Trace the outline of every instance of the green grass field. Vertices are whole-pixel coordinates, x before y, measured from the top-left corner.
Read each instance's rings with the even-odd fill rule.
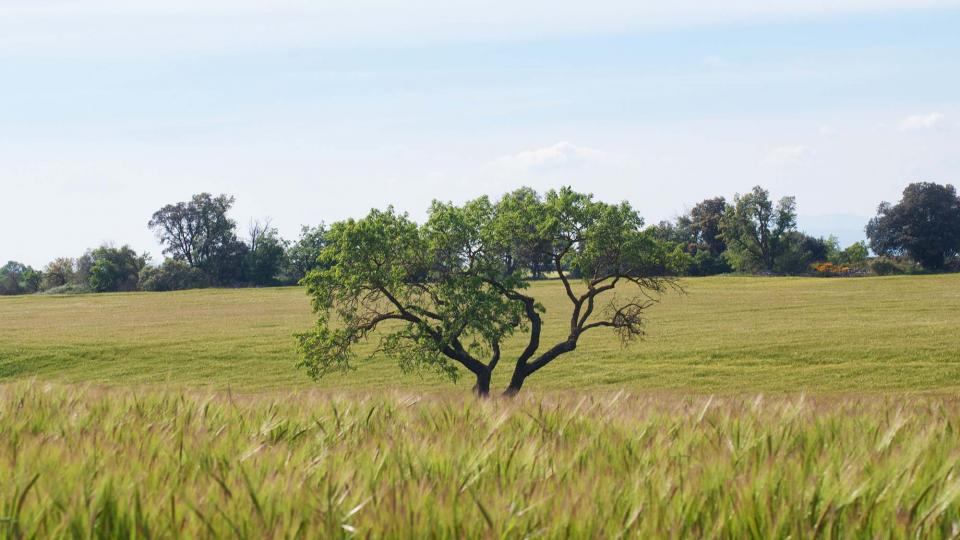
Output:
[[[456,386],[430,375],[404,374],[385,360],[360,362],[356,371],[315,383],[295,368],[294,332],[309,328],[313,321],[303,289],[212,290],[165,293],[0,298],[0,538],[327,538],[344,537],[479,538],[682,537],[745,538],[901,538],[958,537],[960,525],[960,275],[844,279],[720,277],[684,280],[685,296],[669,296],[651,311],[647,339],[624,348],[609,334],[587,335],[578,349],[532,377],[516,400],[473,399],[466,377]],[[556,282],[538,282],[532,288],[547,308],[547,342],[560,337],[567,311],[562,291]],[[509,368],[495,382],[502,389]]]
[[[960,387],[960,275],[846,279],[721,277],[684,280],[687,296],[670,295],[650,312],[647,340],[624,347],[608,333],[599,332],[585,336],[579,348],[529,379],[526,391],[594,388],[719,393],[794,392],[956,392]],[[280,288],[47,297],[37,296],[0,298],[0,381],[32,378],[104,384],[162,384],[166,386],[230,388],[239,391],[321,388],[456,388],[432,375],[403,375],[395,365],[380,360],[359,363],[356,372],[314,383],[293,367],[297,360],[292,334],[312,326],[309,304],[301,288]],[[558,282],[537,282],[532,289],[547,307],[545,344],[560,338],[569,309]],[[495,384],[503,387],[510,367],[503,364]],[[464,377],[458,386],[466,392],[474,382]],[[518,352],[521,343],[516,340],[506,352]]]

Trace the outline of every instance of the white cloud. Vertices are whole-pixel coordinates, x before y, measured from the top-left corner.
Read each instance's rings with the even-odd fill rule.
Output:
[[[792,164],[805,161],[813,155],[813,150],[807,145],[800,144],[798,145],[789,145],[773,148],[768,155],[768,162],[776,164]]]
[[[536,149],[522,151],[516,154],[501,158],[498,162],[511,168],[517,168],[529,171],[551,171],[580,168],[588,164],[605,162],[608,156],[605,152],[588,147],[578,146],[566,141],[562,141],[549,146]]]
[[[931,128],[936,126],[942,122],[945,118],[943,114],[938,112],[931,112],[931,113],[912,115],[905,118],[900,121],[899,126],[900,129],[905,131]]]

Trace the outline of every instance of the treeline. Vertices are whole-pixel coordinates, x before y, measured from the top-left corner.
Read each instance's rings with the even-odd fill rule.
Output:
[[[302,227],[300,237],[294,241],[284,240],[268,220],[251,222],[244,237],[228,214],[234,203],[234,197],[203,193],[193,196],[191,200],[165,206],[153,214],[147,225],[157,234],[166,257],[159,265],[151,265],[149,255],[138,253],[128,246],[117,247],[105,245],[88,251],[76,258],[57,258],[40,271],[12,260],[0,269],[0,294],[61,293],[143,291],[164,291],[211,287],[273,286],[295,284],[316,266],[325,234],[324,225]]]
[[[733,272],[795,275],[813,273],[848,274],[865,271],[869,252],[866,242],[858,242],[842,249],[836,237],[820,238],[811,236],[797,229],[796,200],[790,195],[776,201],[772,200],[768,191],[757,185],[748,193],[735,196],[733,201],[728,203],[724,197],[707,199],[697,204],[687,213],[671,221],[663,221],[651,228],[654,235],[660,240],[671,244],[685,256],[686,275],[701,276]]]
[[[960,200],[953,185],[910,183],[898,204],[883,202],[865,228],[868,241],[841,247],[835,237],[814,237],[798,230],[796,198],[787,195],[775,201],[760,185],[728,202],[724,197],[706,199],[678,218],[648,227],[647,232],[675,254],[684,275],[701,276],[734,272],[766,274],[835,276],[950,271],[960,271]],[[147,254],[139,254],[129,247],[100,246],[74,258],[57,258],[39,270],[12,260],[0,268],[0,295],[11,294],[132,291],[164,291],[209,287],[273,286],[297,284],[316,265],[327,235],[324,225],[304,226],[297,241],[284,240],[268,221],[252,221],[242,237],[235,221],[228,216],[235,200],[232,196],[201,193],[187,201],[166,205],[153,214],[148,224],[160,241],[165,259],[153,266]],[[528,257],[530,278],[548,277],[550,269],[548,262]]]
[[[650,229],[656,237],[684,253],[687,275],[710,275],[734,271],[748,273],[825,276],[960,271],[960,200],[953,186],[922,182],[909,184],[898,204],[884,202],[879,205],[877,215],[864,227],[868,241],[841,247],[835,237],[813,237],[797,229],[795,197],[785,196],[774,202],[768,191],[759,186],[729,202],[722,197],[704,200],[676,220],[661,222]]]

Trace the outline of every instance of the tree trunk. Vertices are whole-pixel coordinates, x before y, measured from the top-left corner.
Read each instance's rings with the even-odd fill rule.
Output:
[[[489,396],[490,390],[490,384],[491,374],[488,372],[477,374],[477,381],[473,388],[473,392],[479,397],[484,398]]]
[[[527,375],[524,366],[518,365],[513,374],[509,385],[503,394],[506,397],[513,397],[517,395],[521,389]]]

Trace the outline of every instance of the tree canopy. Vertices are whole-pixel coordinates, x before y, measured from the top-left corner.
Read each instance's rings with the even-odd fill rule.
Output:
[[[190,266],[204,270],[215,283],[226,284],[242,278],[242,262],[247,247],[236,236],[236,223],[226,215],[234,202],[234,196],[220,195],[215,197],[208,193],[195,194],[189,201],[165,205],[152,216],[148,224],[164,247],[164,253],[177,260],[186,261]]]
[[[504,340],[517,333],[526,334],[526,345],[513,361],[513,373],[506,394],[518,393],[527,377],[576,347],[582,334],[597,329],[614,330],[624,342],[642,336],[645,310],[676,282],[666,274],[675,273],[678,257],[644,229],[642,217],[627,203],[607,204],[567,188],[541,195],[526,187],[493,202],[485,196],[460,205],[434,201],[422,226],[392,209],[371,211],[364,219],[343,221],[330,226],[320,258],[321,264],[304,278],[318,320],[314,330],[298,335],[303,366],[313,378],[352,368],[355,345],[379,330],[379,353],[394,358],[405,371],[434,370],[456,379],[463,368],[476,378],[475,391],[484,396],[489,393],[491,375],[500,362]],[[529,270],[538,261],[548,261],[570,300],[569,325],[565,339],[541,349],[544,307],[527,291]]]
[[[796,205],[794,197],[783,197],[774,205],[767,190],[757,185],[748,193],[735,196],[734,203],[728,207],[721,221],[722,237],[728,248],[727,254],[736,269],[748,271],[761,270],[771,272],[776,269],[778,258],[785,254],[790,246],[790,233],[796,229]]]
[[[954,186],[925,182],[908,184],[899,203],[895,205],[885,202],[881,203],[876,217],[870,220],[865,229],[872,249],[879,255],[899,255],[906,254],[926,268],[935,270],[943,268],[947,259],[960,253],[960,202]]]

